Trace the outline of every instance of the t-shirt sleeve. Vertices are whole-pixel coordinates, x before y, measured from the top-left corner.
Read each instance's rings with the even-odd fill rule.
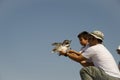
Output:
[[[85,50],[82,54],[82,56],[83,56],[88,59],[90,59],[95,53],[95,51],[91,48],[89,48]]]

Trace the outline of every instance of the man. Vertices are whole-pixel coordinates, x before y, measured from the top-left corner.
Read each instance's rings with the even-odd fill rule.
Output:
[[[80,53],[76,51],[72,50],[70,50],[66,53],[62,52],[61,50],[60,53],[62,55],[68,56],[71,59],[77,62],[81,63],[81,65],[86,66],[84,67],[80,70],[80,75],[82,79],[83,80],[120,80],[120,73],[116,63],[112,55],[102,43],[104,38],[104,34],[100,31],[94,31],[90,33],[89,42],[90,47],[86,49],[83,53]],[[89,59],[93,62],[92,63],[86,62],[86,65],[84,62],[84,65],[80,62],[86,60],[87,60]],[[75,54],[79,54],[78,53],[82,55],[77,55]]]

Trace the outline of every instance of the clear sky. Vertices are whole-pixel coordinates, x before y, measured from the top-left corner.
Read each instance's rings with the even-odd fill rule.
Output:
[[[71,47],[77,51],[81,48],[77,36],[80,32],[84,31],[88,31],[90,32],[96,30],[101,30],[104,34],[105,35],[104,44],[110,51],[114,57],[117,63],[120,61],[120,56],[116,53],[116,49],[120,43],[120,1],[118,0],[0,0],[0,80],[80,80],[79,71],[82,67],[82,66],[66,57],[59,56],[56,54],[52,54],[51,51],[53,47],[50,43],[56,42],[60,42],[64,40],[64,39],[68,39],[72,40],[72,42]]]

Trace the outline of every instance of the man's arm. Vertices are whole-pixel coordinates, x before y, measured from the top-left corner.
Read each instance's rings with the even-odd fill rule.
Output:
[[[61,51],[60,54],[63,55],[67,56],[74,61],[75,61],[79,63],[83,66],[85,67],[88,66],[93,66],[93,63],[87,63],[89,62],[82,63],[82,61],[86,61],[87,60],[84,56],[80,55],[82,54],[73,50],[70,50],[66,53],[65,53]],[[79,55],[78,56],[78,54],[79,54]]]
[[[67,56],[71,59],[81,64],[81,65],[85,67],[89,66],[93,66],[95,65],[91,62],[87,62],[87,59],[81,55],[77,55],[73,53],[71,53],[69,54],[68,52]],[[83,62],[84,60],[84,64]]]
[[[83,63],[81,62],[80,64],[85,67],[90,66],[94,66],[93,62],[87,62]]]

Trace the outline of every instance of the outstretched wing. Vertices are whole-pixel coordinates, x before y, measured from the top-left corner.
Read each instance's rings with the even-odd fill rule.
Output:
[[[62,44],[63,43],[58,43],[56,42],[51,44],[54,46],[57,46]]]

